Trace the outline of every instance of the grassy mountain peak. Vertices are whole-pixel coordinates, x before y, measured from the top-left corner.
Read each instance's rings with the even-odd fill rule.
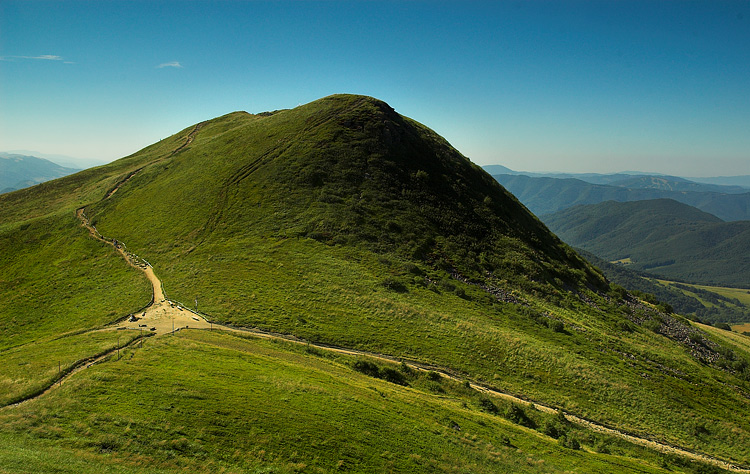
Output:
[[[335,95],[289,110],[258,114],[234,113],[198,125],[166,141],[175,145],[187,134],[191,143],[165,159],[153,159],[155,149],[148,148],[130,158],[142,167],[114,197],[92,206],[91,216],[114,234],[134,234],[131,239],[140,246],[182,245],[184,251],[206,242],[248,234],[311,238],[329,245],[355,245],[453,269],[473,279],[497,271],[509,273],[507,255],[512,252],[523,261],[526,277],[543,282],[558,278],[575,287],[583,282],[601,286],[601,279],[496,182],[427,127],[398,114],[384,102],[365,96]],[[172,217],[165,234],[146,231],[162,225],[165,214]],[[137,207],[138,202],[148,202],[152,212]]]

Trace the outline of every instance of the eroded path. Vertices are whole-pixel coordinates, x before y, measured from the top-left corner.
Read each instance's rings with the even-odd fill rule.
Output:
[[[153,295],[151,304],[139,313],[133,315],[132,320],[127,319],[106,329],[115,330],[120,328],[149,331],[158,335],[168,333],[185,328],[194,328],[203,329],[210,328],[211,324],[200,315],[190,311],[176,303],[165,298],[161,282],[155,274],[152,266],[145,260],[126,250],[125,244],[115,239],[108,239],[101,235],[95,227],[91,225],[85,213],[85,208],[77,209],[77,217],[94,238],[110,245],[131,265],[141,270],[151,283]]]
[[[287,335],[271,333],[257,329],[236,328],[210,323],[200,315],[165,298],[161,282],[155,274],[152,267],[147,261],[128,251],[123,243],[103,237],[89,221],[85,214],[85,209],[81,208],[76,212],[78,217],[94,238],[113,246],[128,263],[144,272],[151,283],[153,290],[152,304],[135,316],[137,320],[117,323],[103,330],[131,329],[145,331],[158,336],[171,333],[181,329],[210,329],[228,331],[246,334],[268,339],[277,339],[305,345],[318,349],[356,356],[365,356],[392,362],[402,362],[402,360],[391,356],[352,349],[312,343]],[[569,421],[597,432],[617,437],[654,450],[680,456],[735,472],[750,473],[750,469],[702,454],[621,431],[566,413],[565,416]],[[557,412],[556,408],[487,386],[470,382],[470,386],[476,390],[520,404],[533,404],[539,410],[550,413]],[[464,383],[464,378],[456,375],[447,369],[409,361],[407,365],[418,370],[428,370],[438,372],[443,376]],[[59,382],[111,355],[116,349],[76,367]],[[57,386],[56,383],[31,399],[37,398]],[[137,343],[137,339],[128,345]]]

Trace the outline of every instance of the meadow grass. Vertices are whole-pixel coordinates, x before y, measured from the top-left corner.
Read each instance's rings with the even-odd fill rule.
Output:
[[[691,285],[697,288],[703,289],[720,294],[729,298],[735,299],[739,300],[742,304],[750,305],[750,289],[732,288],[712,286],[698,285]]]
[[[503,417],[510,404],[500,399],[490,399],[500,414],[488,411],[479,394],[460,384],[426,374],[406,373],[408,387],[364,375],[352,368],[360,358],[329,354],[286,343],[243,338],[223,333],[191,330],[148,341],[143,349],[130,349],[122,359],[93,366],[41,398],[0,414],[3,437],[13,440],[12,449],[18,450],[18,438],[43,447],[25,458],[30,469],[79,451],[89,462],[79,472],[96,472],[103,466],[126,471],[137,468],[144,472],[191,470],[198,472],[334,472],[504,472],[663,472],[662,465],[670,465],[674,460],[629,444],[579,431],[568,433],[584,442],[593,441],[603,453],[572,449],[538,429],[527,428]],[[539,426],[552,418],[527,407],[519,407]],[[694,465],[677,462],[678,472],[693,472]]]
[[[748,388],[748,383],[705,366],[665,337],[639,327],[633,332],[613,331],[612,312],[594,312],[580,305],[567,309],[539,301],[529,309],[507,304],[488,304],[486,292],[454,280],[451,284],[466,289],[463,298],[450,291],[408,281],[404,292],[389,291],[380,283],[389,276],[406,278],[402,263],[392,256],[364,256],[344,247],[330,247],[309,239],[258,239],[241,246],[198,249],[168,265],[162,272],[167,293],[175,299],[191,303],[198,296],[200,309],[214,321],[290,334],[307,340],[387,354],[403,359],[440,366],[467,377],[633,433],[739,460],[749,459],[750,419],[738,417],[735,408],[745,402],[740,393],[725,388],[725,382]],[[564,332],[555,332],[527,314],[545,314],[564,322]],[[427,278],[440,281],[447,275],[425,269]],[[710,435],[695,430],[696,422],[710,426]]]
[[[750,317],[750,290],[743,289],[692,284],[656,279],[658,285],[689,299],[684,300],[675,305],[675,309],[681,304],[691,307],[692,313],[688,316],[700,322],[725,323],[730,324],[747,321]],[[694,301],[700,305],[696,310],[690,300]],[[664,296],[665,300],[669,301],[668,297]]]
[[[711,334],[715,339],[720,341],[730,347],[736,352],[745,356],[746,357],[750,357],[750,337],[742,334],[738,334],[737,332],[729,331],[711,326],[701,324],[697,324],[701,329]]]
[[[40,342],[33,342],[11,348],[0,353],[2,364],[0,371],[0,406],[23,399],[51,385],[80,362],[97,354],[102,354],[118,347],[122,347],[138,337],[138,331],[95,331],[66,336]]]
[[[59,371],[66,373],[77,362],[117,346],[118,339],[124,344],[134,337],[132,333],[88,332],[124,317],[150,302],[150,284],[140,271],[131,267],[109,246],[91,238],[72,213],[65,212],[29,220],[0,232],[0,325],[0,406],[39,392],[56,380]]]
[[[750,289],[735,288],[716,286],[711,286],[687,283],[679,283],[682,285],[712,292],[712,293],[716,293],[730,299],[737,299],[741,304],[750,305]],[[657,279],[658,282],[664,285],[673,285],[678,282],[667,280]],[[704,304],[709,305],[712,303],[703,300]],[[694,296],[699,297],[699,294],[694,294]]]
[[[18,474],[59,473],[67,473],[74,474],[92,472],[107,474],[135,474],[143,472],[143,467],[132,461],[125,459],[118,462],[110,455],[97,453],[65,446],[53,439],[44,439],[32,434],[11,434],[0,431],[0,472]],[[172,473],[179,469],[161,469],[155,466],[150,466],[147,472],[155,474]]]
[[[131,267],[109,246],[90,237],[72,212],[34,220],[0,233],[0,292],[4,295],[0,302],[0,358],[6,349],[34,341],[41,341],[64,334],[102,326],[135,311],[149,303],[151,290],[149,283],[139,270]]]

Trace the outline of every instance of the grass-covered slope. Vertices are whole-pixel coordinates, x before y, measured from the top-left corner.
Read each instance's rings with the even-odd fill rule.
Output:
[[[750,221],[724,222],[712,215],[672,200],[654,200],[620,203],[611,201],[595,205],[576,207],[545,217],[545,222],[562,238],[571,245],[582,248],[610,261],[629,258],[633,268],[669,278],[698,283],[743,287],[750,287],[750,255],[746,252],[750,245]]]
[[[311,350],[299,345],[242,338],[216,332],[181,331],[178,335],[146,342],[145,348],[125,351],[122,358],[95,366],[42,399],[27,403],[12,412],[0,412],[0,424],[5,427],[0,463],[12,472],[271,472],[278,473],[317,472],[474,472],[479,473],[516,472],[524,473],[595,472],[651,473],[672,471],[697,472],[702,466],[652,452],[610,437],[582,431],[554,416],[483,394],[433,373],[408,370],[392,364]],[[357,366],[398,374],[400,385],[353,370]],[[573,440],[593,452],[582,451],[565,439]]]
[[[599,298],[588,289],[607,290],[602,278],[492,180],[427,128],[397,114],[381,101],[359,96],[333,96],[295,109],[260,115],[234,113],[200,125],[187,146],[162,161],[154,161],[152,149],[130,158],[155,163],[138,172],[110,198],[89,206],[88,212],[102,233],[120,238],[155,265],[170,296],[205,311],[215,321],[288,333],[312,340],[380,352],[441,365],[557,405],[640,432],[655,430],[663,437],[692,443],[687,419],[674,412],[697,395],[687,381],[674,381],[674,388],[659,377],[645,381],[629,368],[613,379],[612,370],[623,353],[640,352],[636,366],[644,369],[667,353],[670,365],[701,380],[705,371],[687,349],[651,332],[623,333],[624,309]],[[711,418],[724,408],[703,409],[702,417]]]
[[[115,163],[0,195],[0,331],[0,406],[37,393],[56,380],[59,372],[65,373],[82,361],[113,348],[130,340],[132,335],[102,334],[92,332],[147,305],[151,299],[151,287],[140,271],[130,266],[106,244],[92,239],[76,217],[75,210],[86,204],[100,200],[128,173],[142,163],[126,158]],[[167,155],[174,146],[167,140],[149,148],[156,149],[163,145]]]
[[[578,250],[580,254],[603,272],[611,282],[639,295],[644,298],[669,304],[679,314],[708,323],[737,323],[750,321],[750,305],[745,297],[749,294],[750,290],[744,290],[733,288],[725,288],[705,287],[669,281],[660,280],[645,272],[637,271],[628,266],[608,262],[584,250]]]
[[[512,277],[522,269],[532,278],[544,283],[558,276],[572,286],[602,284],[601,278],[545,228],[491,178],[428,128],[395,113],[386,103],[362,96],[332,96],[292,110],[259,116],[237,113],[203,124],[191,144],[171,158],[142,169],[111,199],[90,207],[89,213],[100,228],[142,247],[152,247],[159,253],[190,252],[193,247],[254,237],[311,238],[330,245],[345,244],[377,252],[393,252],[408,259],[415,259],[457,270],[465,276],[480,278],[488,271],[504,272]]]
[[[73,213],[36,220],[0,234],[0,291],[4,295],[0,302],[0,350],[26,343],[58,336],[62,334],[103,325],[148,304],[150,287],[140,276],[138,271],[130,267],[116,255],[105,251],[104,245],[86,237]]]
[[[86,244],[93,259],[116,258],[111,248],[92,239],[75,222],[74,210],[82,205],[101,234],[127,244],[128,249],[147,259],[162,279],[167,296],[200,309],[214,322],[261,328],[325,344],[350,347],[441,367],[466,379],[492,386],[626,431],[739,462],[750,463],[750,419],[744,394],[750,392],[746,355],[702,333],[683,320],[636,301],[608,285],[600,274],[572,251],[491,178],[426,127],[397,114],[383,102],[360,96],[332,96],[295,109],[255,115],[238,112],[196,125],[120,161],[3,197],[1,232],[18,239],[23,227],[51,218],[69,221],[69,246]],[[108,385],[138,390],[117,370],[102,381],[89,377],[70,408],[76,420],[89,416],[83,425],[50,408],[57,415],[31,420],[32,426],[57,426],[62,431],[60,445],[88,452],[99,449],[163,459],[160,449],[186,449],[185,462],[228,462],[260,442],[233,439],[234,431],[248,428],[231,408],[243,391],[233,387],[226,400],[211,395],[196,405],[189,394],[173,403],[152,392],[129,429],[141,431],[142,443],[123,441],[115,430],[129,425],[117,413],[130,411],[139,402],[136,393],[110,410],[104,402],[86,406],[86,400],[114,400]],[[133,355],[131,372],[141,374],[143,387],[173,387],[182,376],[206,392],[242,376],[245,367],[213,379],[205,364],[228,365],[244,348],[197,350],[208,346],[190,344],[171,355],[168,343],[158,340],[148,358]],[[126,314],[141,305],[138,294],[102,291],[99,309],[68,306],[70,330],[80,330]],[[280,432],[300,445],[331,427],[310,422],[310,431],[298,435],[291,421],[278,424],[273,418],[257,418],[255,430]],[[274,466],[300,462],[332,471],[328,454],[315,461],[297,461],[293,452],[274,447],[268,460],[257,455],[249,465]],[[66,288],[43,285],[48,275],[38,270],[27,286],[8,286],[15,299],[23,291],[49,299],[69,294]],[[180,433],[161,436],[150,423],[168,418],[170,427],[179,422],[165,414],[169,405],[195,415]],[[125,286],[141,282],[124,263],[101,273]],[[316,389],[298,391],[300,418],[314,418]],[[580,464],[561,463],[560,468],[596,472],[599,458],[578,451]],[[440,465],[441,472],[468,468],[478,452],[460,450],[455,465]],[[42,266],[53,258],[40,245],[28,258]],[[91,260],[66,262],[79,273],[94,272]],[[396,414],[413,423],[414,411],[396,406]],[[543,459],[555,459],[558,449],[542,445]],[[19,249],[8,244],[14,263],[23,262]],[[368,441],[357,436],[354,449],[370,450]],[[273,361],[258,361],[258,371],[271,370]],[[20,312],[23,321],[37,321],[33,312]],[[203,438],[203,448],[179,440]],[[30,425],[5,419],[21,432]],[[234,428],[224,431],[205,426],[208,422]],[[99,416],[117,418],[117,423],[98,423]],[[346,419],[342,413],[332,415],[337,427]],[[11,418],[25,409],[6,408]],[[425,448],[419,456],[433,456],[434,448]],[[247,407],[258,403],[258,398],[247,397]],[[228,455],[221,446],[225,443],[235,449]],[[43,428],[38,437],[56,436]],[[3,322],[15,313],[2,311]],[[400,440],[420,439],[404,433]],[[374,424],[393,415],[387,411]]]

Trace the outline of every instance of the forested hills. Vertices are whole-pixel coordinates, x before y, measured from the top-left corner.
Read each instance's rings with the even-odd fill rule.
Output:
[[[582,249],[578,249],[579,254],[601,270],[610,281],[625,288],[654,303],[667,303],[678,313],[692,319],[710,324],[722,323],[729,324],[736,324],[750,321],[750,305],[747,298],[740,299],[733,295],[744,290],[723,288],[705,287],[701,285],[672,281],[665,281],[649,273],[636,270],[630,266],[619,263],[612,263]],[[750,290],[743,291],[750,296]]]
[[[746,253],[750,245],[750,221],[723,222],[717,217],[673,200],[647,200],[623,203],[611,201],[593,205],[575,207],[543,217],[550,228],[571,245],[582,248],[606,260],[625,260],[633,268],[671,279],[698,283],[750,288],[750,256]]]

